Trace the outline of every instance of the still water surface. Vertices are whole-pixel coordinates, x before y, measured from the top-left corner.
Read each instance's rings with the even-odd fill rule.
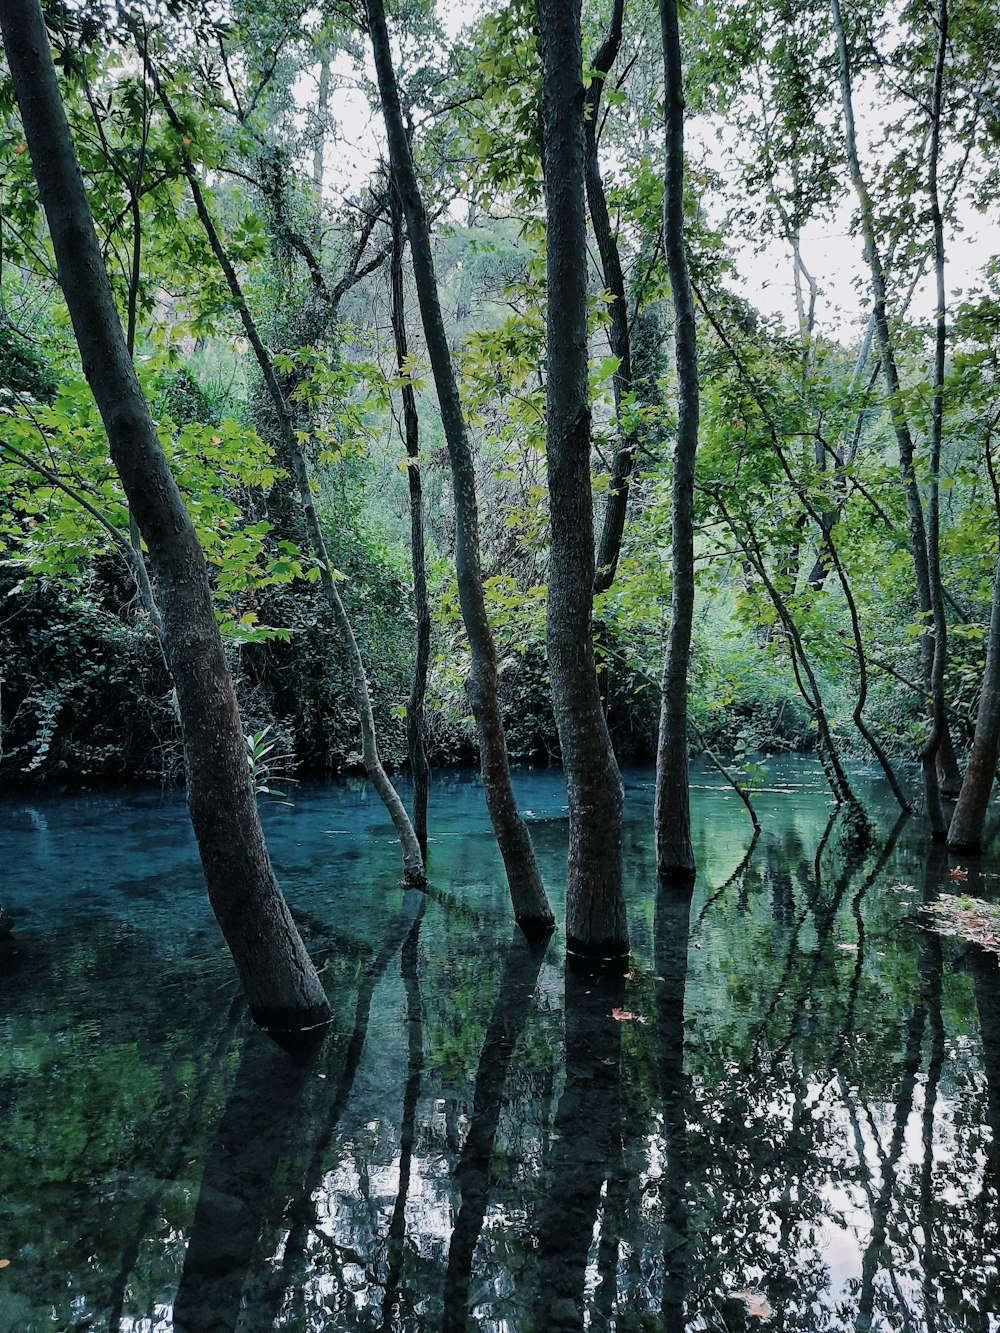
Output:
[[[315,1062],[298,1066],[251,1027],[205,894],[181,798],[160,791],[0,798],[0,902],[15,928],[0,950],[0,1260],[0,1333],[64,1330],[387,1330],[546,1333],[562,1330],[883,1330],[994,1333],[999,1329],[1000,976],[995,956],[919,928],[917,905],[955,887],[952,859],[930,844],[920,820],[899,824],[873,778],[858,777],[877,826],[873,845],[860,849],[833,812],[819,770],[807,760],[772,760],[757,803],[764,829],[754,847],[744,808],[708,771],[694,770],[698,879],[693,893],[656,891],[651,844],[652,774],[627,772],[625,851],[634,971],[625,981],[594,984],[565,976],[559,939],[535,953],[515,933],[478,782],[467,774],[438,776],[432,796],[429,895],[400,891],[397,852],[381,806],[361,784],[296,788],[293,804],[264,810],[274,863],[332,999],[336,1020]],[[522,773],[518,784],[558,912],[567,827],[559,773]],[[998,860],[987,857],[960,886],[987,897],[1000,881]]]

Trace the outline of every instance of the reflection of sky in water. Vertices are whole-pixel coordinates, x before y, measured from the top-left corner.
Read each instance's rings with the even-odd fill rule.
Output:
[[[336,1022],[315,1064],[300,1074],[247,1025],[203,885],[181,797],[157,792],[101,793],[0,801],[0,902],[14,920],[15,940],[0,957],[0,1184],[6,1205],[0,1240],[0,1330],[120,1328],[132,1333],[169,1333],[177,1291],[202,1312],[197,1327],[436,1330],[460,1311],[485,1331],[573,1327],[670,1328],[678,1281],[690,1331],[744,1327],[750,1298],[768,1303],[783,1330],[924,1329],[931,1301],[939,1331],[996,1329],[998,1219],[981,1031],[1000,1049],[997,968],[916,929],[913,913],[922,893],[948,886],[948,862],[912,820],[884,850],[896,820],[868,770],[851,775],[875,806],[876,846],[853,851],[815,764],[770,758],[754,797],[764,829],[747,865],[750,823],[737,796],[706,766],[694,771],[694,834],[700,872],[689,917],[655,902],[651,844],[652,773],[628,771],[624,850],[636,973],[619,996],[606,982],[566,992],[557,940],[542,962],[510,953],[510,911],[477,780],[442,774],[432,794],[431,890],[418,921],[380,802],[361,784],[294,787],[294,805],[264,808],[272,859],[332,998]],[[565,853],[565,796],[558,773],[541,770],[517,779],[558,917]],[[684,999],[684,1051],[670,1043],[671,1001]],[[1000,1061],[992,1055],[993,1101],[1000,1110]],[[620,1002],[647,1023],[611,1019]]]

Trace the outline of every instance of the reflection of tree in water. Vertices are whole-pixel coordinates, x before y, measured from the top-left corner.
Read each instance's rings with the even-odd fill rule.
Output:
[[[664,1160],[661,1181],[663,1244],[663,1271],[660,1309],[664,1324],[664,1333],[683,1333],[689,1256],[689,1229],[687,1120],[689,1095],[684,1056],[685,1037],[684,1012],[688,963],[691,891],[661,883],[657,892],[655,934],[656,1059],[661,1107]]]
[[[973,1273],[972,1289],[989,1287],[972,1221],[964,1155],[938,1102],[946,1062],[939,941],[925,936],[918,941],[916,975],[901,950],[898,976],[882,956],[893,947],[886,935],[839,940],[849,922],[843,907],[850,893],[850,918],[860,928],[865,897],[883,877],[894,837],[873,863],[856,855],[839,861],[820,899],[819,884],[802,894],[810,930],[792,927],[784,951],[773,950],[774,976],[768,985],[763,961],[755,972],[757,1020],[744,1027],[732,1013],[699,1039],[692,1079],[695,1122],[690,1133],[692,1188],[692,1275],[689,1309],[721,1321],[732,1320],[734,1307],[722,1294],[762,1287],[782,1327],[789,1329],[952,1329],[981,1327],[961,1311],[960,1286]],[[947,1271],[941,1259],[955,1243],[955,1223],[964,1228],[962,1277]],[[925,873],[927,886],[946,882],[944,869],[931,859]],[[747,948],[773,938],[767,927]],[[844,954],[854,954],[849,976],[843,970]],[[725,1238],[721,1253],[710,1238]]]
[[[422,894],[410,893],[376,954],[363,969],[356,998],[354,1020],[345,1045],[335,1032],[315,1055],[295,1064],[254,1032],[249,1038],[208,1155],[174,1308],[174,1327],[179,1330],[270,1328],[289,1315],[304,1290],[298,1283],[309,1267],[308,1248],[317,1223],[316,1193],[334,1134],[349,1099],[365,1045],[374,990],[406,938],[416,934],[425,904]],[[344,1270],[353,1256],[333,1249],[326,1271],[327,1285],[335,1290],[345,1282]],[[280,1258],[266,1264],[266,1236],[277,1227],[281,1233]],[[282,1203],[289,1194],[292,1198],[282,1217]]]
[[[4,1199],[4,1256],[13,1260],[0,1293],[0,1327],[13,1330],[35,1325],[34,1306],[22,1305],[17,1288],[45,1294],[46,1321],[69,1329],[90,1319],[109,1329],[117,1328],[127,1296],[151,1308],[162,1287],[162,1259],[173,1265],[183,1250],[182,1231],[191,1214],[184,1193],[192,1181],[192,1148],[218,1104],[232,1039],[243,1011],[242,1002],[228,1003],[233,987],[224,966],[216,966],[217,948],[199,956],[197,942],[170,940],[122,921],[110,931],[97,908],[83,908],[43,934],[30,926],[21,930],[3,954],[0,1017],[0,1198]],[[192,1048],[189,1031],[198,1030],[200,1042]]]
[[[412,1302],[402,1286],[406,1253],[406,1213],[416,1132],[416,1118],[423,1065],[422,1011],[418,965],[419,957],[419,920],[406,938],[401,954],[401,970],[405,989],[408,1057],[399,1142],[399,1173],[398,1188],[387,1238],[382,1327],[388,1329],[403,1325],[407,1314],[412,1315]]]
[[[910,900],[885,890],[898,877],[919,880],[925,896],[951,884],[941,852],[915,854],[896,828],[882,849],[859,850],[834,822],[825,835],[763,833],[751,860],[715,894],[664,892],[642,903],[650,949],[625,987],[624,1006],[649,1022],[613,1020],[622,991],[562,977],[558,959],[542,962],[517,938],[507,950],[454,899],[431,904],[432,924],[418,921],[425,898],[411,896],[402,915],[386,918],[379,946],[332,958],[328,973],[348,1012],[311,1068],[294,1066],[253,1037],[234,1047],[220,995],[198,1060],[179,1071],[170,1023],[149,1027],[168,1046],[128,1060],[159,1139],[148,1192],[122,1197],[105,1243],[113,1256],[86,1307],[132,1328],[139,1309],[152,1313],[189,1241],[176,1307],[178,1329],[476,1331],[522,1333],[588,1328],[626,1333],[779,1328],[788,1332],[983,1333],[1000,1301],[995,1267],[1000,1126],[1000,980],[995,957],[915,930]],[[72,1050],[123,1060],[125,1030],[107,1025],[103,1042],[75,1032]],[[6,1110],[23,1120],[35,1105],[35,1082],[24,1078],[4,1092]],[[102,977],[116,966],[110,945],[104,954],[67,956],[65,968]],[[205,1176],[194,1222],[174,1197],[196,1185],[201,1159]],[[753,1320],[741,1291],[771,1304],[772,1320]],[[65,1042],[59,1074],[81,1077],[80,1064]],[[194,989],[199,1006],[218,982],[212,971]],[[37,1002],[62,1004],[54,976]],[[161,1214],[173,1218],[169,1241],[156,1232]],[[179,1097],[183,1115],[160,1116]],[[118,1137],[139,1134],[134,1115]],[[139,968],[127,938],[126,968]]]
[[[622,1171],[620,1070],[621,1028],[612,1016],[612,1009],[623,1006],[624,988],[620,978],[591,979],[567,967],[565,979],[565,1081],[555,1117],[553,1131],[543,1165],[537,1225],[538,1269],[532,1300],[531,1328],[556,1332],[583,1329],[589,1260],[595,1229],[602,1221],[602,1194],[606,1188],[613,1192],[616,1175]],[[599,1274],[602,1284],[614,1280],[614,1272]]]
[[[546,948],[530,945],[518,930],[507,951],[504,974],[483,1045],[476,1079],[472,1115],[462,1152],[453,1176],[461,1196],[449,1245],[445,1285],[442,1329],[447,1333],[460,1333],[470,1325],[469,1293],[474,1256],[486,1214],[492,1180],[491,1166],[510,1065],[516,1043],[522,1033]]]

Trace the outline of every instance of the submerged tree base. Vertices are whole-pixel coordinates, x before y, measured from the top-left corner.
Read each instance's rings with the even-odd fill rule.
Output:
[[[323,1041],[331,1022],[330,1011],[318,1008],[305,1013],[289,1010],[251,1008],[251,1015],[256,1025],[264,1031],[278,1046],[297,1059],[311,1055]]]
[[[555,930],[555,923],[551,915],[517,915],[514,920],[517,926],[529,942],[536,944],[546,943]]]
[[[623,973],[628,969],[631,957],[631,951],[629,946],[613,940],[584,942],[567,934],[566,943],[566,957],[567,967],[578,974],[585,975]]]
[[[658,867],[658,881],[663,886],[675,886],[679,887],[692,885],[696,878],[696,866],[676,865],[674,866]]]

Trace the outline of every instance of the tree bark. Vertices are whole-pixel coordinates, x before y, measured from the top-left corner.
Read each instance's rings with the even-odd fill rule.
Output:
[[[368,23],[387,135],[390,162],[406,220],[419,307],[451,464],[456,523],[455,558],[459,599],[469,643],[471,666],[466,689],[476,724],[485,797],[505,867],[516,920],[526,933],[541,935],[551,932],[554,922],[541,879],[530,836],[515,799],[499,705],[496,649],[486,611],[480,556],[475,472],[442,312],[431,247],[429,228],[403,119],[382,0],[367,0]]]
[[[429,772],[425,741],[425,701],[430,658],[431,618],[427,586],[421,470],[419,463],[419,423],[414,390],[411,382],[404,380],[400,391],[403,410],[403,424],[407,463],[411,547],[416,623],[415,659],[407,713],[408,754],[414,790],[413,803],[413,821],[417,837],[426,858]],[[403,372],[408,354],[403,276],[404,228],[401,203],[395,185],[390,183],[390,214],[392,233],[392,248],[390,256],[390,311],[398,368]]]
[[[599,110],[604,85],[620,49],[623,29],[624,0],[613,0],[612,14],[606,35],[592,65],[591,81],[585,93],[585,114],[584,123],[586,144],[585,179],[589,212],[600,255],[604,284],[612,298],[608,305],[610,351],[620,361],[612,382],[618,426],[618,436],[612,461],[610,482],[597,546],[594,588],[595,595],[608,590],[613,582],[620,553],[628,504],[629,486],[635,458],[635,431],[622,429],[625,398],[632,392],[631,342],[623,270],[617,241],[612,229],[599,161],[597,141]]]
[[[554,711],[568,790],[569,836],[566,919],[567,951],[572,958],[621,962],[629,951],[622,873],[622,786],[598,692],[592,633],[592,604],[595,567],[590,461],[591,423],[588,395],[587,284],[584,104],[579,0],[540,0],[538,10],[543,52],[543,159],[547,213],[547,463],[550,515],[550,572],[547,605],[547,642]]]
[[[948,832],[948,847],[953,851],[976,852],[981,851],[983,827],[995,779],[1000,748],[1000,560],[995,568],[991,613],[985,665],[973,741],[967,768]]]
[[[187,800],[203,864],[210,900],[236,963],[256,1021],[280,1041],[294,1044],[309,1029],[330,1020],[327,999],[274,877],[260,825],[237,705],[214,613],[206,567],[197,536],[162,451],[126,347],[60,97],[45,24],[37,0],[0,0],[0,27],[33,166],[85,372],[107,430],[112,457],[149,550],[163,620],[166,657],[176,687],[185,751]]]
[[[695,866],[691,836],[687,736],[687,693],[694,606],[694,481],[699,419],[699,392],[694,301],[686,259],[683,212],[684,155],[684,104],[677,0],[659,0],[664,66],[666,156],[665,166],[664,243],[675,316],[675,353],[678,394],[678,422],[675,446],[672,503],[672,570],[671,619],[662,688],[654,816],[658,873],[662,878],[693,879]]]
[[[948,49],[948,0],[938,0],[936,15],[938,35],[930,113],[931,119],[929,152],[928,191],[932,224],[936,299],[930,442],[930,473],[928,505],[928,558],[935,633],[931,678],[932,730],[925,749],[933,756],[940,793],[954,795],[958,782],[958,769],[948,726],[945,678],[948,654],[947,631],[940,553],[940,474],[944,427],[944,388],[947,340],[946,264],[943,217],[938,185],[944,93],[944,75]]]

